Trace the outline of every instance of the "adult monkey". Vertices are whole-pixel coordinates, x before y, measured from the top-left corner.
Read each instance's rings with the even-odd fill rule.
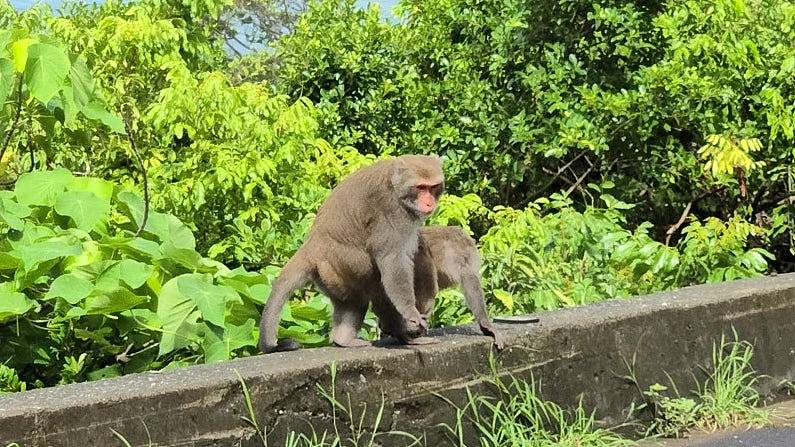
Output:
[[[417,249],[419,228],[434,211],[445,186],[440,157],[434,155],[407,155],[377,162],[348,176],[333,190],[319,209],[305,242],[283,268],[276,280],[262,313],[259,346],[263,353],[298,349],[301,345],[290,339],[276,341],[281,309],[293,291],[311,282],[332,301],[333,311],[331,339],[334,344],[345,347],[359,347],[371,344],[357,337],[370,301],[369,293],[376,283],[383,290],[402,322],[406,336],[413,338],[421,336],[428,327],[415,306],[413,255]]]
[[[432,311],[437,293],[441,290],[460,285],[468,305],[483,333],[492,337],[496,348],[502,350],[505,346],[505,340],[501,333],[496,330],[488,315],[481,283],[480,271],[481,259],[474,240],[456,226],[430,226],[420,228],[418,248],[414,256],[414,288],[417,308],[425,321]],[[426,337],[413,338],[407,331],[394,308],[381,290],[381,293],[376,292],[372,294],[373,310],[379,319],[379,326],[383,334],[392,336],[402,343],[415,345],[436,343],[434,339]]]

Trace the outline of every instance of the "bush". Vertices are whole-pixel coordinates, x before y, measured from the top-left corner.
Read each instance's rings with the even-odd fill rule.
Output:
[[[616,199],[608,193],[613,185],[605,184],[600,187],[592,184],[591,189],[599,195],[604,207],[588,206],[582,211],[577,210],[569,197],[553,194],[550,199],[541,199],[523,210],[501,207],[490,210],[483,208],[478,201],[450,198],[437,219],[440,223],[471,219],[475,215],[487,215],[491,228],[480,240],[480,250],[483,257],[484,287],[492,305],[492,311],[504,314],[516,314],[585,304],[606,299],[626,297],[689,285],[757,276],[765,272],[772,255],[762,248],[745,249],[753,237],[764,237],[761,229],[738,218],[732,218],[727,224],[711,217],[704,222],[693,218],[683,231],[687,235],[675,247],[667,246],[654,240],[649,233],[651,225],[647,223],[629,231],[624,213],[633,207]],[[435,323],[454,324],[471,320],[457,291],[441,295],[434,317]]]
[[[303,16],[294,34],[281,40],[276,54],[283,64],[278,87],[292,95],[306,95],[323,106],[323,136],[352,142],[361,152],[439,152],[449,157],[446,172],[452,193],[477,193],[488,207],[500,205],[523,208],[538,198],[565,188],[580,208],[593,201],[584,185],[606,181],[614,182],[616,199],[637,204],[627,215],[631,227],[648,220],[654,227],[650,234],[660,241],[685,210],[701,219],[713,216],[725,221],[735,215],[764,225],[776,236],[770,241],[779,259],[791,259],[790,233],[792,206],[788,181],[791,176],[792,94],[788,80],[795,64],[793,4],[783,0],[757,2],[665,3],[561,0],[545,2],[447,0],[436,2],[402,1],[402,24],[379,23],[374,11],[356,12],[349,1],[323,0]]]
[[[0,337],[4,341],[0,349],[0,390],[19,390],[28,385],[41,386],[100,378],[200,361],[211,362],[256,352],[257,326],[260,311],[276,272],[272,268],[258,274],[240,268],[232,269],[200,255],[195,249],[195,239],[190,229],[174,216],[150,210],[144,231],[137,235],[145,209],[141,198],[102,179],[74,176],[64,169],[23,174],[13,190],[0,193],[0,228],[4,236],[0,246]],[[325,344],[330,305],[318,297],[305,302],[296,302],[284,310],[282,336],[290,335],[309,345]]]

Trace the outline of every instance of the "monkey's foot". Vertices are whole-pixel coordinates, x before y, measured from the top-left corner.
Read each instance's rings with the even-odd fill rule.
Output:
[[[335,341],[333,342],[336,346],[350,348],[357,348],[362,347],[371,346],[371,342],[357,338],[346,341]]]
[[[415,338],[412,338],[405,341],[407,345],[426,345],[435,344],[439,343],[439,340],[434,338],[428,337],[419,337]]]

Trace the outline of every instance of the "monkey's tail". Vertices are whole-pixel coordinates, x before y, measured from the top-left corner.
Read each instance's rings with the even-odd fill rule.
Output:
[[[297,349],[301,346],[292,339],[287,339],[277,343],[278,328],[281,312],[286,302],[291,295],[293,291],[306,285],[311,280],[312,266],[304,257],[297,253],[285,265],[272,286],[272,290],[263,310],[260,325],[259,348],[264,353]]]
[[[490,320],[488,316],[488,312],[486,306],[484,293],[481,285],[480,278],[477,274],[469,273],[464,273],[461,277],[461,284],[464,296],[470,309],[478,324],[482,327],[485,325],[490,327]]]

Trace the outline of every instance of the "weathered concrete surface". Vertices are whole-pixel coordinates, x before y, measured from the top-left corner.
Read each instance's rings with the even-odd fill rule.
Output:
[[[381,429],[397,429],[429,433],[429,445],[439,445],[440,429],[433,427],[440,422],[452,422],[453,409],[433,393],[440,393],[456,401],[468,385],[484,389],[482,374],[487,372],[490,341],[469,327],[449,329],[440,344],[416,348],[312,349],[235,360],[221,364],[203,365],[162,373],[146,373],[90,383],[77,384],[0,397],[0,445],[15,441],[24,446],[67,446],[120,445],[111,428],[136,445],[160,445],[262,445],[242,417],[247,413],[236,372],[248,383],[260,425],[274,430],[268,445],[281,445],[285,430],[304,430],[309,422],[320,432],[330,427],[330,406],[317,394],[316,383],[330,387],[329,365],[336,360],[337,369],[336,392],[340,400],[367,404],[368,413],[376,409],[384,396],[385,408]],[[608,422],[622,421],[631,402],[641,400],[636,387],[621,377],[628,373],[624,361],[634,363],[634,373],[643,389],[653,382],[667,383],[666,372],[685,390],[692,381],[692,374],[699,374],[698,365],[708,365],[714,340],[736,328],[741,337],[755,343],[755,368],[771,377],[763,386],[769,389],[785,379],[795,379],[795,274],[695,287],[626,300],[615,300],[580,308],[540,313],[541,323],[524,326],[502,326],[512,346],[496,356],[502,372],[528,378],[530,373],[541,380],[545,398],[572,405],[582,396],[585,404]],[[402,445],[402,440],[385,441],[389,444]]]

